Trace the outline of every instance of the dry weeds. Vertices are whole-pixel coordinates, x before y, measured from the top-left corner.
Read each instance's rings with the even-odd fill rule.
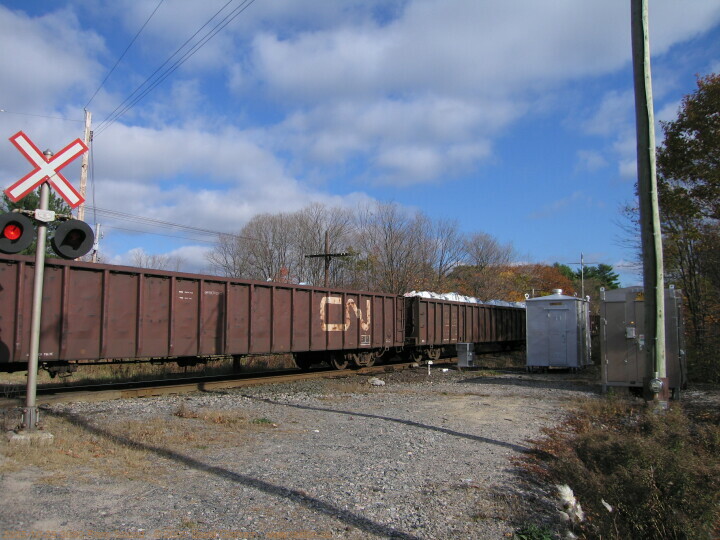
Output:
[[[92,472],[96,475],[125,478],[157,483],[173,472],[151,449],[164,449],[192,454],[230,443],[239,444],[259,434],[280,427],[270,418],[249,418],[236,411],[205,409],[192,410],[182,405],[171,418],[156,418],[144,420],[128,420],[107,425],[96,424],[89,430],[74,419],[52,414],[43,414],[43,429],[54,435],[54,444],[46,446],[11,445],[4,436],[0,442],[0,454],[6,458],[0,462],[0,473],[16,471],[32,466],[44,471],[46,475],[43,480],[47,483],[62,484],[70,477],[77,479],[92,476],[82,471]]]

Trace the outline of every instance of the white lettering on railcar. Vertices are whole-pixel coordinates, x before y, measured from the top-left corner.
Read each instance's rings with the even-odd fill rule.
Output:
[[[362,311],[356,304],[355,300],[351,298],[346,301],[345,308],[344,323],[327,323],[327,304],[338,305],[342,305],[342,298],[335,296],[327,296],[321,298],[320,305],[320,315],[322,323],[322,329],[325,331],[347,331],[351,323],[351,315],[354,314],[358,321],[362,330],[367,332],[370,328],[371,318],[371,300],[366,298],[366,308],[364,317]]]
[[[193,300],[194,291],[190,290],[191,291],[179,290],[178,291],[178,299],[183,300]],[[184,295],[188,295],[189,296],[184,296]]]

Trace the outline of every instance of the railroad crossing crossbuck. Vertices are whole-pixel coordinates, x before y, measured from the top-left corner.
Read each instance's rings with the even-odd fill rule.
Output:
[[[13,202],[17,202],[46,181],[59,193],[71,208],[75,208],[84,202],[83,198],[59,171],[88,149],[84,142],[78,138],[48,160],[35,145],[21,130],[9,139],[35,168],[35,169],[4,191]]]

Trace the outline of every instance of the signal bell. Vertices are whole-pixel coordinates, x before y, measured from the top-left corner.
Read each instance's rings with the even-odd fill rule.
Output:
[[[94,235],[90,226],[85,222],[80,220],[70,219],[61,223],[57,228],[51,241],[51,245],[54,252],[59,256],[65,259],[76,259],[82,257],[88,253],[94,244]]]
[[[0,216],[0,253],[9,254],[16,254],[21,252],[29,247],[33,241],[35,233],[32,220],[20,213],[5,213]]]

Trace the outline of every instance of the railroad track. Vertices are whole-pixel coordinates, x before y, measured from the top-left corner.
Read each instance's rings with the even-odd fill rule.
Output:
[[[153,381],[98,384],[83,386],[37,388],[37,405],[49,405],[77,401],[105,401],[117,399],[150,397],[189,393],[197,391],[205,391],[234,388],[256,385],[324,378],[341,378],[359,375],[368,375],[386,373],[408,369],[414,363],[400,363],[349,370],[315,370],[307,372],[298,370],[279,372],[265,372],[241,375],[237,374]],[[16,397],[0,399],[0,408],[9,408],[23,406],[25,402],[23,394]],[[454,359],[447,359],[449,363]]]

